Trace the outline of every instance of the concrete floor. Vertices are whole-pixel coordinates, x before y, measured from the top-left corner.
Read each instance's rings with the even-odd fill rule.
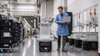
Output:
[[[59,54],[56,49],[57,45],[56,47],[57,43],[56,41],[53,41],[53,47],[54,45],[52,52],[51,53],[43,52],[45,53],[39,52],[37,42],[35,38],[30,38],[25,40],[25,45],[24,46],[20,48],[20,52],[18,53],[12,54],[6,55],[8,54],[4,55],[0,55],[1,56],[60,56],[60,52]],[[71,48],[67,50],[69,51],[67,52],[63,52],[61,56],[98,56],[97,53],[97,51],[86,51],[79,49],[75,48]]]
[[[37,42],[35,38],[28,40],[28,43],[25,44],[26,46],[25,45],[26,53],[25,51],[25,56],[59,56],[61,55],[57,52],[56,47],[58,46],[54,46],[58,44],[57,43],[56,41],[53,41],[53,47],[54,45],[52,52],[51,53],[43,52],[45,53],[39,52],[38,47],[37,43],[36,45]],[[97,51],[86,51],[76,48],[72,48],[67,51],[69,52],[64,52],[63,51],[62,56],[98,56],[97,53]],[[27,46],[29,47],[26,48],[26,47]],[[35,50],[34,51],[34,49],[35,49]]]

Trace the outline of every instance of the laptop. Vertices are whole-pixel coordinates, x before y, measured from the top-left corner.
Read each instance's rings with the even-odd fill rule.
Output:
[[[64,16],[63,20],[65,21],[63,22],[70,23],[71,21],[71,16]]]

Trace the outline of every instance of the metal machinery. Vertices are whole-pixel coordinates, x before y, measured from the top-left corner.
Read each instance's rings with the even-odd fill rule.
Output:
[[[0,15],[0,53],[14,53],[20,50],[15,49],[19,47],[22,42],[24,38],[24,31],[23,24],[18,22],[8,18],[11,18],[9,17]]]
[[[20,52],[20,46],[21,46],[24,39],[24,30],[23,23],[20,22],[20,23],[16,20],[18,19],[11,15],[13,14],[10,12],[11,7],[10,9],[10,2],[14,2],[12,1],[5,1],[1,0],[0,3],[0,56],[15,56],[15,52],[16,53]]]
[[[84,10],[80,12],[75,14],[73,17],[74,19],[73,18],[74,21],[73,28],[76,28],[74,29],[79,31],[72,32],[74,33],[70,36],[72,37],[69,37],[70,41],[70,45],[72,45],[78,48],[81,48],[85,50],[98,50],[98,30],[97,32],[98,24],[97,20],[98,20],[96,13],[97,14],[96,10],[97,4],[96,4],[92,6],[87,9]],[[86,16],[88,17],[85,17]]]
[[[52,50],[52,40],[53,40],[50,35],[50,23],[48,19],[49,18],[41,18],[40,26],[40,30],[39,37],[37,40],[39,44],[39,51],[42,52],[51,52]]]

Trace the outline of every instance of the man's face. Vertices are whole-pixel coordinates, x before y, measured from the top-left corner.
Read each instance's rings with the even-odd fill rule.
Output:
[[[63,9],[59,8],[58,10],[60,14],[63,13]]]

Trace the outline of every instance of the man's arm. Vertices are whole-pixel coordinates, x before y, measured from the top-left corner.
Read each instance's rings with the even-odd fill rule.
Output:
[[[55,22],[58,24],[64,24],[65,22],[64,21],[60,21],[57,15],[56,18]]]

